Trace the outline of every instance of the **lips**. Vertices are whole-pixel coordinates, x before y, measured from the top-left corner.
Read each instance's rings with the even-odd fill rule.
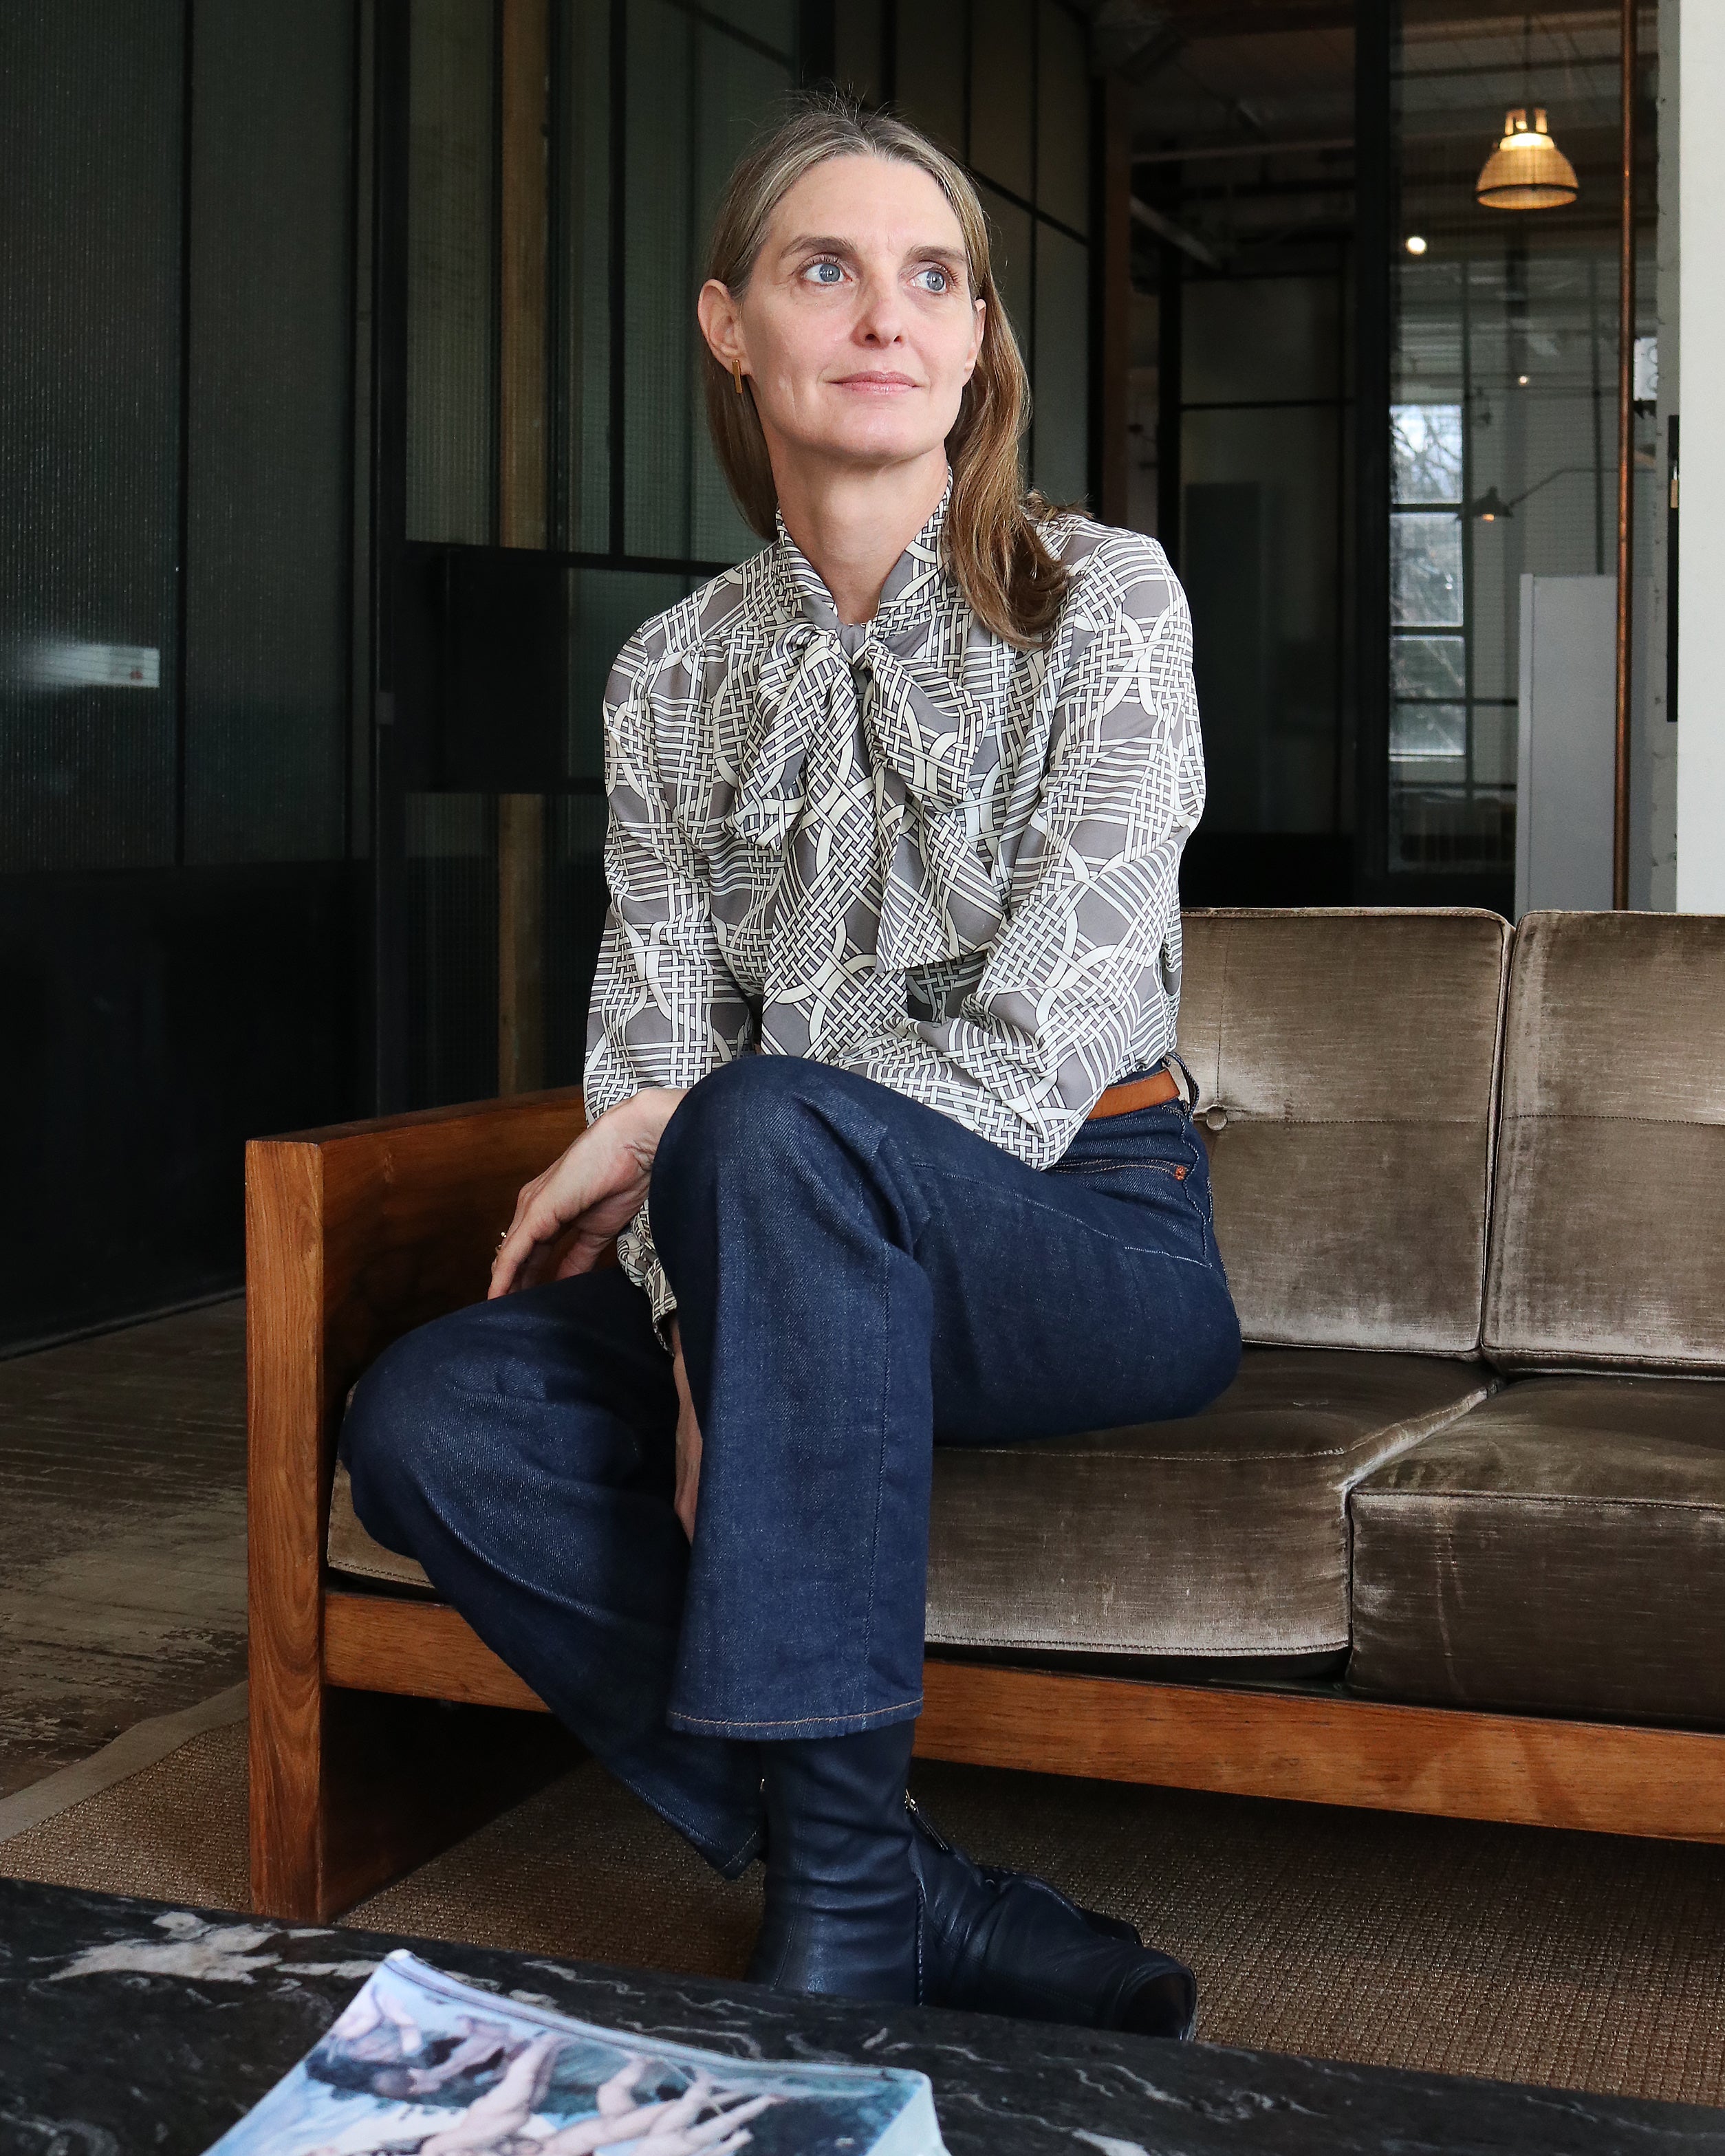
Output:
[[[834,379],[834,386],[875,392],[915,389],[919,386],[912,378],[896,372],[865,372]]]

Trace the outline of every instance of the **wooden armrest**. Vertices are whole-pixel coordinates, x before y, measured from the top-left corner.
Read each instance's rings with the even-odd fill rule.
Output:
[[[246,1151],[249,1588],[253,1671],[316,1668],[321,1650],[321,1581],[335,1449],[343,1404],[352,1383],[390,1342],[417,1325],[484,1296],[500,1229],[511,1219],[520,1186],[548,1165],[585,1126],[581,1089],[570,1088],[253,1141]]]
[[[484,1296],[499,1232],[511,1216],[520,1186],[548,1165],[585,1125],[581,1089],[572,1088],[328,1127],[249,1143],[246,1153],[248,1358],[254,1473],[285,1445],[326,1505],[335,1435],[347,1391],[386,1346],[408,1330]]]
[[[324,1548],[336,1437],[347,1390],[382,1350],[408,1330],[485,1296],[492,1254],[522,1184],[550,1164],[585,1125],[581,1091],[571,1088],[254,1141],[247,1147],[248,1512],[253,1882],[259,1909],[322,1919],[416,1857],[399,1835],[398,1805],[377,1794],[338,1800],[326,1749]],[[516,1786],[500,1773],[495,1789],[511,1793]]]

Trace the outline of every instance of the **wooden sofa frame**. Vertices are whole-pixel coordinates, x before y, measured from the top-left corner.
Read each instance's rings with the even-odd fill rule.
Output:
[[[324,1922],[480,1824],[579,1756],[533,1695],[447,1605],[332,1580],[324,1557],[336,1438],[347,1389],[377,1353],[403,1331],[484,1294],[491,1251],[521,1184],[544,1167],[582,1127],[581,1096],[574,1088],[254,1142],[247,1154],[251,1889],[257,1912],[285,1919]],[[1215,1792],[1700,1841],[1725,1841],[1725,1734],[1380,1703],[1321,1692],[1156,1682],[947,1661],[928,1660],[918,1756]]]

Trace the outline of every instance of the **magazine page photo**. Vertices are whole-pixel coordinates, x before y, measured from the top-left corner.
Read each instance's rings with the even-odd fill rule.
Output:
[[[398,1950],[388,1956],[311,2052],[214,2146],[209,2156],[944,2156],[927,2078],[905,2071],[737,2060],[688,2046],[644,2042],[472,1988]]]

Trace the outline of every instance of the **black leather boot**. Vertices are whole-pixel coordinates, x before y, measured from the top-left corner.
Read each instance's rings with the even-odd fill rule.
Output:
[[[918,1997],[921,1896],[911,1860],[911,1828],[905,1788],[915,1725],[908,1722],[880,1730],[831,1738],[762,1743],[767,1822],[765,1910],[748,1976],[782,1991],[833,1995],[886,2003],[915,2003]]]
[[[1183,1964],[1144,1946],[1133,1927],[1077,1907],[1040,1878],[979,1865],[941,1836],[907,1797],[912,1829],[911,1861],[923,1897],[922,1997],[926,2003],[1048,2021],[1186,2040],[1195,2026],[1196,1979]]]

